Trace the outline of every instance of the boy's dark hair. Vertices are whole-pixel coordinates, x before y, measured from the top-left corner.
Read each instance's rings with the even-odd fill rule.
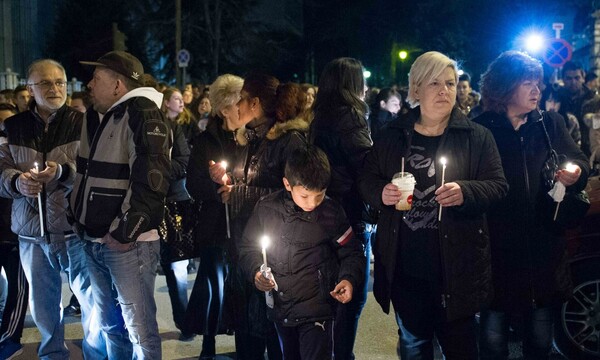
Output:
[[[458,80],[459,82],[464,81],[470,82],[469,83],[470,85],[471,81],[471,76],[469,74],[465,73],[461,74],[463,75],[460,75]]]
[[[291,187],[300,185],[309,190],[316,190],[320,191],[327,188],[329,184],[331,176],[330,164],[326,155],[321,149],[313,145],[308,145],[295,150],[288,159],[285,166],[285,176]]]
[[[13,105],[8,103],[0,103],[0,110],[5,111],[7,110],[12,112],[16,115],[18,112],[16,106]]]
[[[585,73],[582,64],[576,61],[569,61],[564,64],[562,71],[563,77],[566,72],[571,71],[580,71],[582,75],[582,77]]]
[[[81,99],[85,107],[88,108],[92,106],[92,102],[89,93],[86,91],[77,91],[72,93],[71,97],[72,101],[74,99]]]
[[[12,101],[14,98],[14,91],[11,89],[3,89],[5,90],[0,90],[0,95],[2,95],[8,100]]]
[[[20,92],[24,91],[28,91],[27,86],[28,85],[20,85],[18,86],[14,89],[13,94],[15,95]]]

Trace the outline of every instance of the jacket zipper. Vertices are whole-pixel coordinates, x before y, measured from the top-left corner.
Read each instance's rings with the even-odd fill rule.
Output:
[[[444,261],[444,235],[441,221],[438,224],[438,235],[440,251],[440,255],[439,262],[440,260],[441,270],[442,282],[441,305],[443,309],[447,309],[448,306],[447,301],[450,297],[448,289],[448,276],[445,262]],[[436,152],[436,159],[439,152],[444,146],[447,138],[448,128],[447,126],[442,135],[438,148]],[[438,183],[437,179],[439,178],[441,181],[441,173],[438,173],[436,168],[436,187]]]
[[[96,195],[100,195],[108,197],[121,197],[121,195],[117,194],[103,193],[105,192],[90,191],[89,201],[93,201],[93,197],[96,193]]]
[[[43,210],[46,208],[46,186],[42,182],[42,209],[40,209],[43,217],[44,229],[44,236],[47,243],[50,244],[51,242],[50,237],[47,230],[46,211]],[[44,121],[45,125],[44,126],[44,132],[42,142],[42,166],[45,166],[47,159],[47,142],[49,127],[49,121]]]
[[[81,211],[81,207],[85,206],[87,209],[87,205],[84,204],[88,175],[89,168],[91,161],[91,159],[96,149],[99,138],[105,127],[108,121],[113,114],[113,111],[109,111],[103,116],[102,120],[98,119],[100,123],[96,128],[95,132],[92,139],[91,143],[89,143],[89,150],[88,157],[86,161],[86,169],[79,187],[79,192],[75,204],[79,206]],[[80,212],[75,214],[75,221],[79,223],[79,217],[81,216],[81,212]],[[86,122],[88,121],[87,114],[84,118]],[[86,129],[90,128],[86,124]],[[97,116],[100,116],[99,112]]]
[[[525,239],[527,255],[528,258],[529,272],[530,294],[532,303],[532,308],[535,309],[537,308],[535,297],[535,292],[533,282],[533,266],[532,262],[531,249],[530,238],[528,233],[526,233],[526,239]],[[526,191],[527,201],[528,207],[531,202],[530,191],[530,186],[526,158],[524,138],[520,134],[520,142],[522,157]]]

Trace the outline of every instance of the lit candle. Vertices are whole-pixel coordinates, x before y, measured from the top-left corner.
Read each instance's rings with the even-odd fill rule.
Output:
[[[269,266],[267,264],[267,260],[266,249],[270,244],[270,239],[268,236],[264,235],[260,240],[262,249],[263,263],[265,266],[265,267]]]
[[[226,222],[227,238],[229,239],[231,238],[230,231],[230,223],[229,216],[228,205],[229,204],[225,203],[225,208]],[[226,170],[228,165],[228,163],[224,160],[220,162],[220,166],[224,169]]]
[[[44,234],[44,219],[43,214],[41,192],[37,194],[39,212],[40,228],[40,233],[43,238]],[[36,174],[39,173],[38,163],[34,161],[34,165]]]
[[[566,171],[571,173],[575,173],[577,169],[577,165],[574,164],[570,162],[566,164],[565,169]],[[562,200],[560,201],[558,201],[556,206],[554,215],[553,220],[556,221],[557,216]]]
[[[566,164],[565,170],[572,173],[575,173],[577,168],[577,165],[574,164],[569,162],[569,163]]]
[[[440,160],[441,165],[442,163],[442,169],[441,186],[443,187],[445,183],[445,173],[447,161],[445,157],[441,157]],[[438,217],[438,221],[441,221],[442,213],[442,206],[440,203]]]

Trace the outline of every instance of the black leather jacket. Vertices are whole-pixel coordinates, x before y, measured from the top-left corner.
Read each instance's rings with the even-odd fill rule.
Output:
[[[295,149],[306,144],[305,136],[301,128],[290,128],[275,135],[267,136],[273,133],[271,129],[276,127],[272,121],[268,121],[254,129],[241,129],[236,136],[239,146],[236,150],[235,162],[232,167],[233,186],[230,199],[232,220],[234,227],[233,233],[235,239],[240,239],[243,229],[259,198],[275,191],[283,188],[284,169],[286,160]]]
[[[353,227],[366,219],[367,207],[360,197],[356,181],[362,167],[365,156],[372,146],[372,142],[366,120],[358,116],[355,111],[348,107],[341,107],[336,109],[332,109],[327,113],[316,113],[310,129],[310,142],[318,146],[327,154],[331,167],[331,183],[327,190],[327,195],[341,203]]]

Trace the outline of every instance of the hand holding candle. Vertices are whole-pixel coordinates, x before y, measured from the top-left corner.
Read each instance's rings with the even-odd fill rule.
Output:
[[[270,239],[268,236],[264,235],[260,240],[261,244],[263,260],[263,264],[267,267],[267,260],[266,249],[270,244]]]
[[[570,162],[566,164],[564,171],[560,169],[557,175],[559,181],[555,183],[555,187],[550,192],[556,203],[557,203],[553,219],[555,221],[557,217],[560,206],[565,194],[566,190],[566,186],[569,186],[573,184],[578,180],[581,173],[581,169],[576,165]]]
[[[38,202],[39,215],[40,227],[40,236],[44,236],[44,219],[43,215],[42,198],[41,199],[42,194],[40,191],[37,196]],[[38,163],[36,161],[34,164],[35,172],[36,174],[39,173]]]
[[[581,174],[581,169],[575,164],[570,162],[565,165],[565,169],[559,170],[557,173],[557,180],[564,184],[566,187],[574,184],[578,181]]]
[[[443,187],[445,183],[445,174],[447,161],[445,157],[441,157],[440,160],[441,165],[442,163],[442,172],[441,183],[441,187]],[[442,215],[442,205],[440,204],[439,206],[438,221],[441,221]]]
[[[226,224],[227,238],[229,239],[231,238],[230,223],[229,212],[227,203],[224,203],[225,209],[226,220]],[[226,171],[228,165],[227,162],[223,160],[223,161],[220,162],[220,166]],[[223,174],[224,183],[226,184],[227,180],[227,175],[226,172],[224,176]]]

